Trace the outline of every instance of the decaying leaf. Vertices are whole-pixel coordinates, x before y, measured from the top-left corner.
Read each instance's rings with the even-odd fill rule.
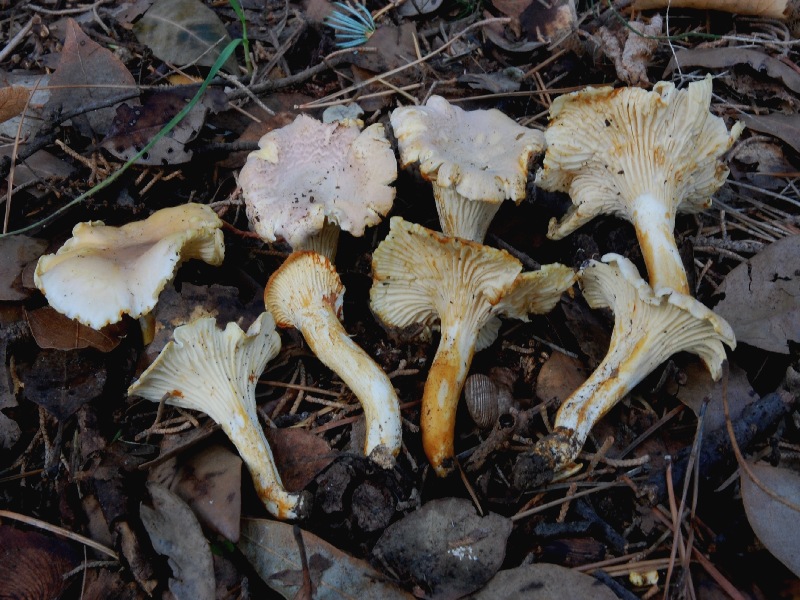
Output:
[[[714,431],[725,425],[724,407],[722,397],[723,389],[727,389],[727,398],[731,420],[735,422],[747,405],[759,399],[758,395],[752,388],[748,380],[746,371],[734,364],[730,365],[727,383],[721,380],[714,382],[707,370],[699,361],[693,361],[683,371],[687,379],[686,384],[679,389],[677,395],[678,399],[691,408],[698,416],[705,399],[709,399],[704,418],[704,431]]]
[[[408,0],[400,5],[397,10],[398,14],[402,16],[411,16],[431,13],[437,10],[442,4],[443,0]]]
[[[102,392],[107,376],[105,365],[96,354],[86,350],[67,351],[53,350],[43,350],[39,354],[32,366],[22,372],[25,396],[54,415],[59,421],[64,422],[84,404],[99,396]]]
[[[49,81],[50,75],[33,74],[27,71],[18,71],[6,72],[0,69],[0,80],[5,85],[16,88],[21,87],[27,90],[30,95],[30,100],[24,114],[18,114],[0,122],[0,134],[13,140],[19,132],[20,140],[32,139],[45,122],[42,117],[43,110],[50,97]]]
[[[574,0],[556,0],[545,3],[534,0],[493,0],[492,4],[500,13],[513,19],[507,27],[496,23],[489,23],[483,29],[489,39],[502,48],[514,52],[528,52],[539,46],[560,40],[573,31],[577,20],[577,15]]]
[[[459,83],[467,83],[472,89],[484,89],[494,93],[502,93],[516,91],[520,89],[521,83],[521,78],[513,69],[509,68],[502,71],[491,73],[466,73],[458,77]]]
[[[38,150],[15,167],[13,182],[15,187],[26,186],[26,194],[39,198],[51,193],[51,189],[47,186],[39,185],[30,185],[31,183],[56,179],[65,179],[74,173],[75,167],[45,150]],[[13,153],[13,144],[0,146],[0,156],[6,156],[10,157]],[[29,122],[26,117],[25,123]]]
[[[800,512],[768,494],[752,480],[743,468],[740,474],[742,498],[747,517],[755,533],[767,549],[797,576],[800,577],[800,538],[797,534],[800,529]],[[800,475],[791,470],[762,464],[751,464],[750,468],[763,486],[776,496],[797,507],[800,503]]]
[[[127,161],[140,151],[179,112],[194,95],[192,91],[184,90],[180,92],[164,91],[148,96],[142,105],[130,106],[124,102],[118,107],[109,131],[101,145],[112,154],[122,160]],[[143,155],[136,160],[136,164],[165,166],[184,163],[191,160],[192,152],[184,147],[197,136],[204,123],[212,97],[206,94],[176,126]]]
[[[747,128],[776,137],[793,147],[795,151],[800,152],[800,113],[789,114],[774,113],[765,115],[741,115]]]
[[[155,55],[162,60],[182,67],[189,65],[212,66],[231,39],[224,25],[214,11],[198,0],[157,0],[139,21],[134,25],[134,32],[139,42],[150,47]],[[238,73],[238,64],[232,55],[223,66],[230,74]]]
[[[259,519],[242,519],[241,536],[238,546],[260,576],[270,587],[287,599],[304,597],[323,598],[332,600],[354,598],[361,600],[412,600],[412,596],[394,585],[365,561],[353,558],[314,535],[305,531],[300,531],[307,558],[312,589],[317,591],[309,596],[297,596],[303,585],[303,566],[298,542],[292,525],[276,521]]]
[[[59,62],[49,81],[51,93],[46,109],[62,113],[70,113],[109,100],[134,87],[136,83],[133,77],[125,66],[111,51],[104,48],[87,36],[74,20],[68,18],[64,45]],[[105,135],[114,117],[114,107],[94,109],[73,118],[72,122],[84,136]]]
[[[328,466],[339,453],[332,450],[329,444],[321,437],[305,430],[292,428],[268,428],[266,434],[283,482],[286,489],[291,492],[303,490],[314,478],[317,474]]]
[[[73,569],[78,563],[77,554],[69,544],[60,539],[44,535],[35,531],[23,531],[6,524],[0,524],[0,597],[10,599],[59,598],[66,587],[68,582],[63,579],[63,575]]]
[[[480,588],[497,573],[505,557],[507,539],[513,526],[509,519],[493,513],[480,518],[469,500],[458,498],[446,498],[432,501],[387,528],[373,550],[373,558],[402,580],[412,582],[424,592],[426,598],[442,600],[459,598]]]
[[[195,516],[187,505],[174,493],[161,486],[150,484],[148,488],[153,502],[153,509],[143,504],[140,508],[140,515],[154,548],[158,553],[168,556],[173,577],[169,581],[169,589],[177,600],[215,600],[215,583],[212,557],[210,547]]]
[[[644,10],[656,8],[689,8],[705,10],[714,10],[740,14],[776,18],[783,18],[787,5],[787,0],[634,0],[633,7],[638,10]]]
[[[537,398],[543,402],[554,401],[557,406],[582,384],[589,375],[580,360],[555,351],[541,368],[537,377],[535,390]]]
[[[4,122],[20,114],[25,107],[31,95],[31,91],[24,87],[20,86],[9,86],[5,87],[0,87],[0,123]]]
[[[96,330],[82,324],[58,312],[50,306],[45,306],[26,313],[31,331],[38,346],[42,348],[61,350],[72,350],[91,347],[104,352],[109,352],[118,346],[127,329],[122,322],[105,327],[101,330]]]
[[[800,342],[800,235],[793,235],[774,242],[757,255],[733,269],[726,277],[718,291],[726,296],[715,306],[715,312],[727,320],[735,332],[737,341],[770,351],[785,354],[789,353],[788,341]]]
[[[724,69],[733,67],[737,65],[748,65],[757,72],[781,80],[785,86],[796,93],[800,93],[800,73],[781,61],[760,50],[740,47],[694,48],[677,51],[670,61],[663,75],[664,79],[674,70],[679,67],[685,70],[697,67],[717,69]]]
[[[613,61],[617,75],[622,81],[630,85],[639,85],[648,83],[647,68],[658,45],[658,37],[662,31],[662,19],[660,15],[656,15],[647,23],[638,20],[627,23],[627,27],[619,26],[613,30],[604,26],[599,28],[597,35],[601,48],[608,58]]]
[[[241,481],[242,461],[240,457],[223,446],[214,445],[196,454],[181,466],[170,488],[188,504],[200,521],[211,529],[235,543],[239,540],[241,505]]]
[[[44,252],[47,246],[46,241],[21,235],[0,238],[0,255],[2,259],[0,263],[0,301],[16,301],[25,299],[30,296],[32,292],[23,288],[21,284],[21,277],[24,267],[30,262],[39,258]]]
[[[618,597],[609,588],[593,577],[565,567],[554,564],[538,563],[501,571],[482,589],[468,598],[472,600],[493,600],[501,598],[505,600],[563,600],[567,598],[601,600],[614,600]]]

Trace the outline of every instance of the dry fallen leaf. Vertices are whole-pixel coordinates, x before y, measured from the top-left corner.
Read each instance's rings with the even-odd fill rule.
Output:
[[[800,529],[800,512],[769,495],[756,484],[742,468],[740,475],[742,498],[747,517],[755,533],[767,549],[798,577],[800,577],[800,538],[797,534]],[[800,475],[787,469],[761,464],[751,464],[750,468],[761,484],[773,494],[796,506],[800,505]]]
[[[747,405],[758,400],[758,396],[749,383],[746,371],[731,363],[727,382],[720,381],[714,382],[706,368],[698,360],[689,364],[683,371],[687,378],[687,383],[678,390],[677,396],[679,400],[689,406],[697,416],[706,397],[710,399],[704,418],[704,431],[713,431],[725,425],[725,418],[722,397],[723,390],[727,384],[728,399],[730,419],[735,422]]]
[[[747,128],[776,137],[793,147],[795,151],[800,152],[800,114],[796,113],[790,114],[773,113],[765,115],[741,115]]]
[[[565,567],[554,564],[538,563],[501,571],[482,589],[468,598],[472,600],[493,600],[502,598],[504,600],[563,600],[567,598],[601,600],[614,600],[618,597],[609,588],[593,577]]]
[[[133,77],[123,63],[109,50],[102,47],[86,35],[74,20],[68,18],[65,40],[60,59],[55,71],[50,78],[51,96],[45,108],[62,113],[68,113],[112,99],[135,87],[136,83]],[[105,135],[114,117],[115,109],[110,107],[92,110],[71,120],[84,137],[91,137],[95,134],[100,136]]]
[[[73,569],[78,563],[77,554],[68,543],[60,539],[44,535],[35,531],[23,531],[7,525],[0,524],[0,589],[0,597],[11,599],[59,598],[69,582],[63,579],[63,575]]]
[[[21,275],[24,268],[30,262],[39,258],[44,252],[47,246],[46,241],[21,235],[17,235],[0,239],[0,256],[4,257],[0,263],[0,301],[16,301],[28,298],[32,292],[23,288],[21,283]]]
[[[91,347],[103,352],[109,352],[117,347],[126,333],[127,328],[122,322],[105,327],[101,330],[96,330],[82,324],[60,313],[48,305],[31,311],[26,312],[28,323],[37,345],[41,348],[64,350],[72,350]]]
[[[31,95],[31,91],[21,86],[9,86],[0,88],[0,123],[4,122],[21,114]]]
[[[177,495],[158,485],[150,484],[148,488],[153,501],[153,509],[143,504],[140,508],[141,518],[156,552],[168,556],[173,577],[169,581],[169,589],[177,600],[215,600],[215,582],[212,557],[210,547],[195,516],[190,509]]]
[[[254,519],[242,519],[241,537],[238,547],[267,585],[287,599],[306,597],[334,600],[356,598],[360,600],[413,600],[412,596],[394,585],[365,561],[351,557],[313,534],[298,529],[307,558],[312,588],[317,592],[311,596],[297,596],[303,585],[303,566],[294,527],[288,524],[270,520]]]
[[[644,10],[656,8],[689,8],[705,10],[714,10],[747,15],[754,15],[764,17],[783,18],[787,5],[787,0],[634,0],[633,7],[638,10]]]
[[[270,428],[265,431],[283,482],[286,489],[291,492],[301,491],[313,480],[315,476],[329,465],[338,455],[322,437],[302,429],[288,428]]]
[[[714,308],[716,313],[728,321],[736,335],[737,342],[742,342],[772,352],[789,354],[789,341],[800,342],[800,235],[788,236],[769,245],[761,252],[732,270],[719,287],[718,292],[726,295]]]

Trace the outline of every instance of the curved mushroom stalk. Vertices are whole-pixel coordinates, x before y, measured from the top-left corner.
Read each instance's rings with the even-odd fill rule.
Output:
[[[221,427],[237,449],[251,474],[257,492],[269,512],[280,519],[296,519],[304,516],[308,508],[304,494],[288,493],[284,488],[269,445],[257,419],[255,397],[256,382],[266,365],[280,350],[280,342],[271,315],[265,312],[251,325],[246,334],[234,323],[229,323],[224,331],[217,329],[215,318],[203,318],[175,329],[174,336],[147,370],[128,388],[128,393],[158,402],[166,395],[168,404],[204,412]]]
[[[594,424],[661,363],[675,353],[687,351],[700,356],[715,380],[719,378],[726,355],[723,344],[735,348],[735,335],[727,322],[692,297],[668,289],[654,290],[640,277],[634,265],[628,260],[616,254],[606,254],[602,262],[590,261],[582,271],[581,282],[587,302],[594,308],[609,308],[614,312],[615,322],[608,353],[594,372],[560,407],[556,416],[553,433],[537,443],[532,453],[520,455],[514,470],[515,484],[521,489],[535,487],[565,468],[576,458]]]
[[[323,123],[305,115],[300,115],[289,125],[269,132],[259,140],[259,150],[250,153],[239,177],[251,227],[264,241],[273,242],[282,237],[294,250],[315,251],[334,261],[340,229],[357,237],[362,236],[366,227],[378,224],[392,207],[395,191],[390,185],[397,177],[397,161],[382,124],[374,124],[361,131],[362,122],[352,119]]]
[[[536,184],[545,190],[569,192],[574,204],[560,221],[552,220],[547,234],[552,239],[561,239],[600,214],[615,214],[632,222],[635,226],[653,288],[671,288],[683,294],[689,293],[685,270],[679,255],[673,234],[676,211],[697,212],[710,206],[712,194],[723,184],[729,171],[719,159],[740,135],[743,126],[739,122],[729,132],[722,120],[709,112],[713,81],[709,78],[692,83],[684,90],[676,90],[671,82],[658,82],[650,92],[637,88],[591,88],[559,97],[552,103],[549,125],[545,133],[547,145],[543,166],[536,174]]]
[[[541,132],[520,125],[496,109],[465,111],[439,96],[431,96],[425,106],[411,106],[398,108],[391,113],[391,123],[397,138],[403,167],[418,161],[421,175],[432,182],[441,226],[445,235],[482,243],[491,221],[504,200],[510,199],[517,203],[524,200],[529,158],[543,150],[544,137]]]
[[[319,360],[333,371],[348,385],[360,402],[364,411],[366,426],[365,454],[384,468],[391,468],[402,443],[401,422],[398,397],[387,375],[350,337],[340,322],[344,286],[329,259],[313,252],[294,252],[270,278],[265,291],[265,303],[280,327],[294,327],[300,330],[309,346]]]
[[[448,237],[395,217],[391,219],[391,230],[373,254],[373,285],[370,291],[371,309],[386,326],[401,328],[420,323],[428,327],[440,320],[441,338],[423,391],[421,423],[423,445],[427,456],[437,475],[444,476],[453,469],[455,416],[460,395],[478,344],[486,344],[493,331],[483,329],[496,315],[527,316],[527,312],[545,312],[553,308],[563,291],[572,285],[575,273],[560,265],[549,265],[538,272],[521,274],[522,264],[506,252],[461,239]]]

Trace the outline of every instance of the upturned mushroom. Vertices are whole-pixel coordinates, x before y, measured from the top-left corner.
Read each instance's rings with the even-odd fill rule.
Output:
[[[509,199],[518,204],[525,198],[529,159],[543,150],[544,138],[542,132],[524,127],[496,109],[467,111],[451,104],[441,96],[431,96],[425,106],[411,106],[396,108],[391,115],[391,122],[399,147],[403,167],[418,161],[421,175],[432,183],[442,231],[446,235],[478,242],[482,242],[492,220],[504,200]]]
[[[219,329],[214,318],[206,317],[176,328],[173,337],[156,359],[128,389],[128,393],[159,403],[166,395],[168,404],[204,412],[218,424],[236,447],[251,474],[257,493],[270,513],[281,519],[296,519],[304,516],[308,508],[305,494],[288,493],[284,488],[268,443],[257,418],[255,396],[256,383],[266,365],[280,350],[280,340],[270,314],[265,312],[245,332],[235,323],[229,323],[223,331]]]
[[[455,415],[460,394],[486,324],[496,316],[505,315],[527,319],[527,313],[548,313],[555,305],[563,292],[573,284],[576,274],[570,269],[560,264],[546,265],[539,271],[521,274],[522,264],[506,252],[463,239],[448,237],[394,216],[391,220],[390,232],[373,253],[373,283],[370,293],[371,309],[388,328],[403,328],[419,324],[429,327],[439,323],[441,338],[425,384],[422,401],[421,426],[424,450],[437,475],[444,476],[453,468]]]
[[[536,183],[541,189],[569,192],[573,205],[562,220],[551,220],[548,235],[551,239],[561,239],[600,214],[614,214],[629,220],[634,225],[653,288],[667,287],[684,294],[689,294],[688,282],[673,234],[677,211],[698,212],[710,206],[712,194],[723,184],[729,170],[719,159],[738,137],[743,127],[739,122],[729,132],[722,119],[709,113],[713,81],[708,78],[690,84],[686,90],[676,90],[671,82],[658,82],[650,92],[637,88],[592,88],[558,97],[551,105],[549,125],[545,133],[547,146],[542,169],[537,173]]]
[[[326,257],[312,251],[296,251],[289,256],[279,269],[272,274],[265,289],[265,303],[280,327],[293,327],[300,330],[309,346],[319,360],[337,374],[351,389],[362,405],[366,424],[365,454],[382,467],[391,469],[402,442],[402,433],[398,398],[390,380],[384,372],[350,337],[341,323],[343,297],[345,289],[334,267]]]
[[[144,220],[117,227],[106,226],[102,221],[79,223],[73,229],[73,236],[54,254],[42,256],[37,263],[34,275],[35,284],[55,310],[94,329],[120,321],[125,313],[137,318],[149,313],[156,304],[159,294],[173,277],[182,261],[195,258],[213,265],[220,265],[224,258],[224,244],[221,230],[222,222],[211,208],[205,205],[191,203],[157,211]]]
[[[295,250],[313,250],[334,261],[340,229],[358,237],[364,234],[365,227],[378,224],[392,207],[396,191],[391,186],[397,175],[396,159],[381,124],[374,124],[361,131],[360,121],[350,120],[323,123],[305,115],[300,115],[291,124],[268,133],[259,140],[259,150],[250,153],[239,177],[251,227],[264,241],[273,242],[280,236]]]
[[[566,469],[575,459],[597,421],[660,364],[674,354],[685,351],[698,355],[705,364],[714,379],[719,379],[723,362],[726,358],[724,345],[735,348],[735,336],[727,322],[694,298],[666,288],[654,291],[640,275],[633,263],[618,254],[606,254],[601,262],[590,260],[578,276],[585,299],[592,308],[610,308],[614,314],[614,324],[608,352],[596,370],[560,407],[557,413],[552,434],[537,442],[532,452],[519,455],[514,471],[514,481],[518,489],[530,489],[552,479],[553,475]]]

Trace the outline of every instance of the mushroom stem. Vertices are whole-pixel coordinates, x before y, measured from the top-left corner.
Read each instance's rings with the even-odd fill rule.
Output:
[[[674,237],[675,213],[670,203],[658,198],[650,193],[645,193],[636,198],[631,206],[630,217],[635,229],[645,262],[651,287],[655,289],[668,288],[687,295],[690,293],[686,273]]]
[[[480,328],[467,321],[461,319],[448,324],[442,323],[440,341],[424,387],[422,402],[422,411],[420,420],[423,447],[431,465],[439,477],[446,476],[454,467],[454,437],[456,413],[459,400],[474,354]]]
[[[317,232],[308,235],[303,241],[298,243],[292,249],[296,251],[312,251],[326,257],[331,263],[335,262],[336,255],[338,247],[338,242],[341,229],[336,223],[333,223],[326,218],[323,225]]]
[[[338,375],[361,402],[366,422],[365,454],[385,468],[390,468],[401,445],[401,437],[399,405],[394,389],[387,375],[349,336],[330,305],[320,302],[319,306],[309,307],[308,317],[297,325],[309,346],[319,360]]]
[[[493,219],[501,205],[501,201],[496,202],[479,200],[471,200],[463,196],[452,187],[438,185],[434,180],[432,186],[438,215],[442,231],[445,235],[482,243]]]
[[[287,492],[284,488],[268,442],[254,412],[241,408],[237,403],[228,418],[219,421],[221,428],[233,443],[250,472],[256,491],[269,512],[279,519],[297,519],[305,513],[304,498],[301,494]]]
[[[314,252],[294,252],[270,278],[265,291],[265,302],[280,327],[294,327],[301,331],[307,343],[319,360],[338,375],[352,391],[361,403],[364,412],[366,424],[365,454],[382,467],[391,468],[403,441],[398,399],[391,382],[383,370],[350,337],[340,322],[341,306],[344,289],[338,275],[329,260]]]

